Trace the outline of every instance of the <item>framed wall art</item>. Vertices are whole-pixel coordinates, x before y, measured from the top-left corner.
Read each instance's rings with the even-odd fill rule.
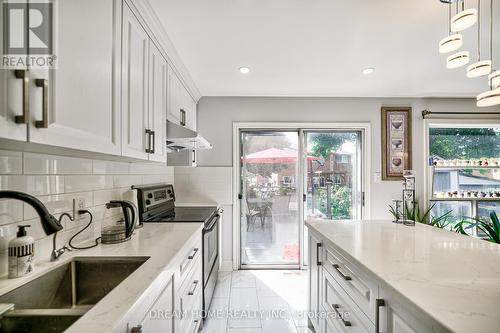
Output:
[[[381,111],[382,129],[382,180],[403,180],[403,171],[412,169],[412,154],[411,149],[412,145],[411,141],[412,137],[411,128],[412,111],[411,107],[382,107]]]

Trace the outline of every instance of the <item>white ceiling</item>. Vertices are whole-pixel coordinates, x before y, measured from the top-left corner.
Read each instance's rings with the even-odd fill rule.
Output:
[[[438,41],[447,34],[447,7],[436,0],[149,0],[203,96],[325,96],[348,97],[471,97],[487,89],[487,79],[466,79],[465,68],[451,70],[445,68],[445,56],[437,52]],[[466,47],[475,58],[475,27],[465,32]],[[500,63],[500,33],[496,39],[496,63]],[[364,67],[376,67],[374,74],[367,76],[361,74]],[[246,75],[239,74],[238,68],[242,66],[248,66],[252,72]],[[483,1],[485,22],[489,15],[489,1]],[[484,43],[484,56],[489,57],[488,44]],[[496,11],[495,16],[500,25],[500,11]],[[485,42],[490,38],[484,30]],[[471,5],[477,2],[468,0]]]

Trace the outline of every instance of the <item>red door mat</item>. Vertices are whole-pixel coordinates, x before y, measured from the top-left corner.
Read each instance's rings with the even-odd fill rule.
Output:
[[[299,257],[299,248],[298,244],[286,244],[284,247],[283,259],[286,260],[294,261],[298,261]]]

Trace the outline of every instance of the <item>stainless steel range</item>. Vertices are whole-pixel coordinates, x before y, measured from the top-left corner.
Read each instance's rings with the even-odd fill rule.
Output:
[[[133,186],[137,191],[140,221],[143,223],[172,223],[174,222],[187,223],[193,222],[204,223],[202,252],[203,260],[203,310],[208,310],[212,299],[217,279],[219,268],[219,256],[218,252],[219,244],[219,229],[220,215],[223,211],[215,206],[205,207],[195,206],[175,207],[175,193],[172,185],[168,184],[155,185]]]

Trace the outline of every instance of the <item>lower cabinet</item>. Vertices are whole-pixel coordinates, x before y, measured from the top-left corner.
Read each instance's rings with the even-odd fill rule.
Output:
[[[309,230],[309,258],[310,262],[309,281],[309,305],[310,325],[316,333],[359,332],[409,333],[448,332],[445,328],[424,312],[395,291],[384,282],[353,259],[344,255],[328,240],[316,232]]]
[[[185,245],[179,258],[174,262],[170,264],[162,274],[162,286],[151,292],[144,300],[143,304],[138,304],[136,309],[131,310],[131,314],[127,321],[128,325],[127,333],[197,333],[203,325],[201,316],[203,293],[202,260],[202,242],[201,233],[194,242]]]

